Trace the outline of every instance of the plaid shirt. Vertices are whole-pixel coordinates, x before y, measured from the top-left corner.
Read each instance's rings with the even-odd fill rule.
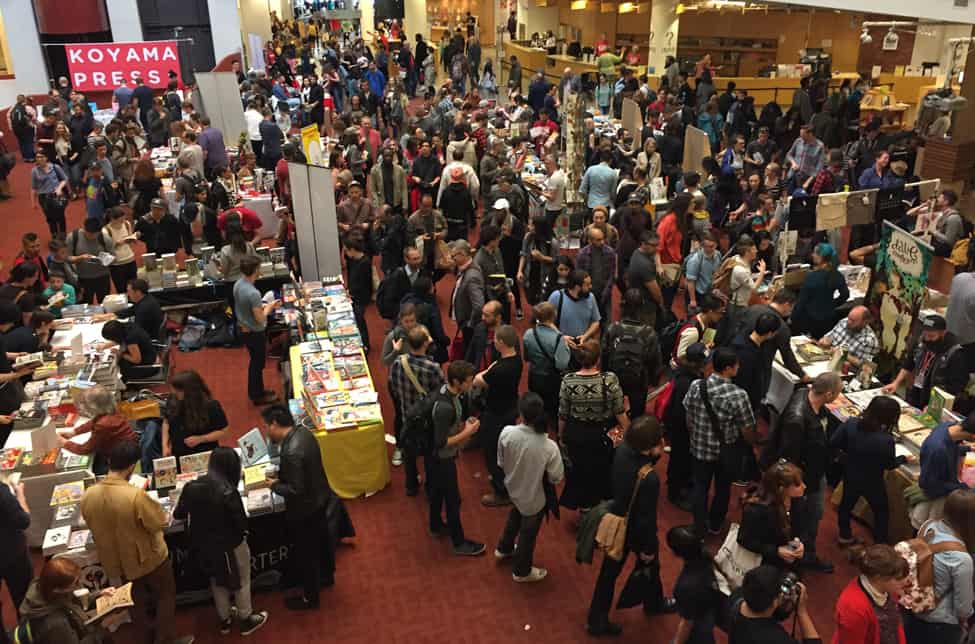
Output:
[[[390,390],[395,400],[400,406],[400,411],[403,415],[422,397],[408,377],[402,363],[402,356],[395,359],[390,368],[389,377]],[[439,364],[425,356],[418,356],[411,353],[405,355],[410,367],[419,383],[427,393],[437,390],[444,384],[443,372]]]
[[[737,441],[745,428],[754,427],[756,423],[747,393],[727,379],[713,373],[707,380],[708,396],[713,410],[725,433],[724,442],[729,443]],[[701,379],[693,381],[683,400],[690,437],[691,454],[699,460],[713,462],[718,461],[721,443],[716,432],[712,428],[711,420],[701,396]]]
[[[874,361],[879,351],[879,342],[877,336],[868,325],[859,330],[851,330],[848,325],[848,320],[844,317],[825,337],[831,341],[832,346],[845,349],[854,357],[862,361]]]

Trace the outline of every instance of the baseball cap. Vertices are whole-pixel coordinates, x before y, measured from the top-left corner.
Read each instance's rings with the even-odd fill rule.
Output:
[[[708,361],[710,357],[710,353],[706,345],[698,342],[690,345],[687,349],[686,354],[686,359],[691,362],[699,363],[703,363]]]
[[[451,169],[450,174],[450,183],[461,183],[465,182],[465,175],[464,168],[458,166]]]
[[[505,210],[509,209],[510,205],[507,199],[501,198],[494,202],[493,209],[496,210]]]
[[[361,67],[368,67],[369,63],[368,59],[366,57],[362,56],[357,59],[357,64]]]
[[[160,198],[154,198],[150,204],[151,208],[166,208],[164,201]]]
[[[922,329],[925,331],[943,331],[947,329],[946,319],[942,316],[937,314],[933,314],[924,318],[922,325]]]

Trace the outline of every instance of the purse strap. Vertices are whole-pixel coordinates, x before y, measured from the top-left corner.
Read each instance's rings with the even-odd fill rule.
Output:
[[[724,433],[720,427],[717,416],[711,404],[707,388],[707,378],[702,378],[700,390],[703,403],[708,414],[713,430],[721,445],[727,445],[732,444],[725,441]]]
[[[628,506],[626,516],[629,517],[639,490],[644,480],[653,469],[652,463],[647,463],[640,468]]]

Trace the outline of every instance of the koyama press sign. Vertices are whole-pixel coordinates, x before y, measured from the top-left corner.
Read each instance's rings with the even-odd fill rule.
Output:
[[[177,41],[154,41],[147,42],[83,44],[66,44],[65,46],[72,86],[79,91],[95,91],[116,89],[124,79],[132,83],[138,77],[143,78],[146,85],[153,88],[166,88],[171,70],[177,74],[177,81],[181,81],[180,74]]]

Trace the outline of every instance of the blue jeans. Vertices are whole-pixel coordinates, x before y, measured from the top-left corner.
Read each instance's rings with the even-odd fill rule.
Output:
[[[142,474],[153,472],[153,459],[158,458],[162,456],[161,444],[161,431],[162,419],[157,418],[139,420],[135,422],[135,427],[140,437],[141,460]]]

